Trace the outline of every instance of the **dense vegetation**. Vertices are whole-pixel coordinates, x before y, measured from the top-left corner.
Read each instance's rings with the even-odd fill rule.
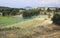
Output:
[[[52,19],[53,21],[53,23],[60,25],[60,14],[55,14]]]
[[[23,18],[29,17],[29,18],[35,15],[39,15],[40,13],[41,12],[37,9],[33,9],[31,10],[25,10],[23,13]]]
[[[1,31],[13,30],[19,29],[21,28],[17,27],[12,26],[14,27],[4,28],[0,28],[0,32]]]
[[[2,14],[2,16],[8,16],[15,15],[19,14],[19,10],[23,10],[23,8],[16,8],[4,7],[0,7],[0,11]]]
[[[55,25],[54,24],[48,24],[47,21],[46,24],[48,24],[48,25],[45,25],[45,23],[43,23],[45,21],[44,17],[43,18],[39,18],[39,17],[38,18],[34,18],[34,19],[23,19],[23,18],[26,18],[26,17],[31,18],[32,16],[36,16],[40,14],[40,10],[39,9],[26,10],[22,12],[23,13],[23,18],[20,18],[20,17],[10,16],[10,15],[17,15],[18,14],[18,11],[19,9],[16,8],[9,8],[7,7],[7,8],[4,8],[3,6],[2,10],[0,9],[0,12],[2,12],[3,13],[3,16],[0,16],[0,38],[40,38],[41,35],[41,38],[43,38],[43,36],[45,37],[45,36],[48,36],[48,34],[51,35],[50,37],[53,35],[54,36],[54,34],[56,34],[55,36],[57,35],[59,36],[60,34],[56,34],[56,31],[58,31],[59,30],[60,31],[60,27],[55,27]],[[55,24],[60,24],[60,14],[55,14],[52,19],[53,20],[53,23],[55,23]],[[48,8],[48,10],[47,10],[48,12],[43,12],[44,15],[47,15],[48,12],[50,12],[50,9]],[[26,22],[25,20],[27,20]],[[43,25],[41,25],[43,23]],[[44,35],[42,36],[42,35]],[[57,11],[57,10],[56,10]],[[9,17],[8,17],[9,16]],[[55,33],[54,32],[55,32]],[[58,32],[59,33],[59,32]],[[47,38],[48,38],[48,37]]]

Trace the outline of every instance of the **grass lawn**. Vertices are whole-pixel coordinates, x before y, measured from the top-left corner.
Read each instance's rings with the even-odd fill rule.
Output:
[[[8,25],[16,23],[20,21],[21,20],[23,19],[20,19],[12,17],[2,16],[0,16],[0,27],[1,25],[5,26],[3,25]]]
[[[39,37],[40,38],[40,35],[43,35],[41,34],[46,35],[51,33],[53,33],[49,31],[51,30],[54,31],[51,29],[54,29],[56,26],[51,24],[52,25],[46,25],[45,27],[45,23],[43,27],[39,25],[44,21],[45,21],[45,18],[40,18],[38,17],[30,19],[24,19],[26,20],[19,18],[17,18],[13,17],[15,18],[11,17],[0,17],[0,25],[5,24],[1,27],[5,27],[2,29],[7,28],[8,29],[10,27],[14,27],[12,26],[17,27],[21,28],[17,30],[16,29],[14,30],[6,30],[8,31],[5,30],[0,32],[0,34],[1,34],[3,35],[0,35],[1,38],[3,37],[14,38],[20,37],[18,38],[22,37],[20,38],[25,37],[23,38],[27,37],[25,38],[29,37],[27,38],[32,37],[32,38]],[[5,36],[4,34],[5,32],[6,34]],[[4,26],[5,25],[7,26]],[[47,33],[47,31],[48,31],[48,32]],[[54,28],[53,28],[53,27],[54,27]]]
[[[0,16],[0,26],[6,27],[4,26],[8,27],[12,27],[12,26],[24,28],[29,27],[35,26],[41,23],[44,19],[45,18],[36,18],[38,17],[31,19],[25,19],[17,18],[13,17],[15,18],[11,17],[6,17]]]
[[[25,29],[28,28],[29,29],[37,26],[41,24],[44,20],[43,18],[39,19],[40,18],[35,18],[33,19],[32,19],[25,21],[17,23],[10,25],[6,26],[7,28],[10,27],[14,27],[12,26],[16,27],[23,28]],[[38,19],[38,20],[37,21],[37,19]]]

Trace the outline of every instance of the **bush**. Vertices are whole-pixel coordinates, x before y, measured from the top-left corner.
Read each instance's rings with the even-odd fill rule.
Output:
[[[38,9],[34,9],[32,10],[27,10],[23,12],[23,18],[28,18],[26,17],[30,18],[35,15],[39,15],[40,11]]]
[[[53,23],[60,25],[60,14],[55,14],[52,19]]]
[[[4,28],[0,28],[0,32],[1,31],[13,30],[19,29],[21,28],[17,27],[12,26],[14,27]]]

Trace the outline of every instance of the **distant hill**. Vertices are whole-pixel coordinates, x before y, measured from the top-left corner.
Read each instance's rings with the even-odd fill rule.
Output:
[[[0,9],[11,9],[11,7],[0,6]],[[19,9],[24,10],[24,8],[13,8],[15,9]]]
[[[25,9],[29,10],[30,9],[34,9],[32,7],[28,6],[23,9]]]
[[[14,8],[8,7],[0,6],[0,14],[1,12],[3,17],[4,16],[15,15],[20,14],[19,10],[26,10],[22,8]]]
[[[0,9],[6,9],[11,7],[8,7],[0,6]]]

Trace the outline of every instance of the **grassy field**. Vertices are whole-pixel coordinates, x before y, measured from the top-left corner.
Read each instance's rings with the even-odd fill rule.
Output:
[[[14,32],[15,33],[14,29],[15,30],[16,30],[17,34],[16,35],[18,34],[19,33],[18,37],[19,36],[22,36],[20,34],[24,34],[23,35],[24,37],[25,34],[29,34],[33,32],[34,31],[28,29],[31,29],[37,26],[42,22],[43,22],[44,18],[40,18],[42,19],[38,18],[26,19],[17,18],[13,17],[6,17],[0,16],[0,35],[1,35],[1,34],[1,30],[3,33],[0,37],[2,38],[2,37],[6,38],[6,37],[3,36],[4,35],[4,32],[9,31],[10,31],[11,34],[11,30],[13,35],[14,36],[15,36],[13,33],[13,30]],[[8,33],[7,32],[8,38],[11,38],[9,37],[13,38],[17,38],[16,37],[12,37],[10,34]],[[17,28],[19,28],[19,29],[15,29]],[[37,19],[38,19],[38,20],[37,21]],[[8,34],[9,34],[9,35],[8,36]]]
[[[16,17],[12,17],[4,16],[0,16],[0,27],[2,24],[2,26],[14,24],[19,22],[26,21],[24,19]]]
[[[11,24],[16,22],[16,18],[8,17],[6,17],[0,16],[0,25],[4,25]]]
[[[39,18],[35,17],[37,18],[27,19],[23,19],[19,17],[20,18],[12,17],[6,17],[0,16],[0,26],[7,27],[12,27],[12,26],[24,28],[31,26],[29,27],[34,26],[39,24],[45,19],[43,18]],[[38,19],[38,20],[37,21],[37,19]]]
[[[53,24],[49,24],[51,25],[48,25],[44,27],[45,26],[39,26],[35,27],[28,29],[30,28],[24,28],[22,29],[23,28],[11,30],[6,30],[0,31],[0,38],[59,38],[60,36],[60,27],[57,26]]]
[[[19,18],[20,17],[16,18],[16,17],[2,17],[2,16],[0,16],[0,26],[2,26],[2,27],[0,27],[0,38],[59,38],[60,37],[60,27],[59,26],[57,26],[55,24],[48,24],[48,25],[43,24],[43,25],[39,25],[42,23],[46,20],[46,18],[40,18],[39,16],[31,19],[22,19],[22,18]],[[2,28],[2,27],[4,27]],[[50,19],[49,19],[50,20]],[[47,23],[46,24],[47,24]]]

